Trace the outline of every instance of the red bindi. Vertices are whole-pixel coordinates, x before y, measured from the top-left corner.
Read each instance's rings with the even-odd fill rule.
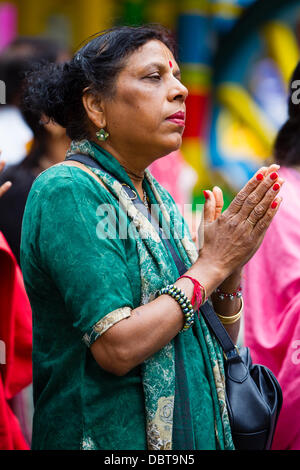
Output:
[[[174,67],[173,66],[172,62],[170,60],[169,63],[170,68]]]

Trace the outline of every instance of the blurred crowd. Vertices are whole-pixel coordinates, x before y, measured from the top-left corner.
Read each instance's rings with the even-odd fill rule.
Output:
[[[33,409],[31,384],[32,380],[32,323],[30,305],[24,287],[20,266],[20,244],[22,219],[28,194],[35,178],[44,170],[64,159],[69,142],[64,129],[55,123],[45,121],[42,125],[37,117],[29,110],[22,110],[22,90],[27,72],[47,62],[62,62],[68,59],[69,53],[55,42],[44,38],[20,37],[15,40],[0,54],[0,76],[6,87],[6,104],[0,106],[0,140],[1,162],[0,184],[1,188],[0,211],[0,253],[1,259],[0,336],[5,345],[5,364],[1,365],[0,404],[1,411],[0,428],[0,449],[28,449],[30,445]],[[6,166],[3,171],[4,161]]]

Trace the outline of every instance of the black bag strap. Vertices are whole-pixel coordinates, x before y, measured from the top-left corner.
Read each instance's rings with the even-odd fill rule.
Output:
[[[238,361],[242,361],[237,349],[223,325],[218,318],[214,310],[207,300],[200,308],[201,313],[218,340],[224,352],[225,359],[230,362],[238,360]],[[123,187],[127,194],[139,211],[143,213],[152,224],[163,242],[167,250],[172,256],[178,270],[180,277],[188,270],[168,239],[164,234],[164,232],[155,218],[151,216],[150,212],[142,202],[135,192],[127,185],[123,183]],[[90,156],[82,154],[75,154],[67,157],[65,161],[76,161],[85,165],[102,170],[111,176],[112,176],[109,172],[102,167],[100,163]]]

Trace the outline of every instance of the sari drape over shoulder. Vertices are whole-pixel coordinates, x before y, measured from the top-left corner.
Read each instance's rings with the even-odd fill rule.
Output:
[[[272,222],[258,251],[246,266],[244,271],[245,331],[245,344],[251,348],[253,361],[267,366],[274,372],[283,390],[283,406],[274,439],[273,448],[278,450],[293,449],[300,449],[300,296],[300,173],[292,169],[282,167],[278,173],[286,180],[280,194],[283,198],[281,206]]]

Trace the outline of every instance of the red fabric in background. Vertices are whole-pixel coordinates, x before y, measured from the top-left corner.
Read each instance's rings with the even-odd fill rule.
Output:
[[[207,127],[209,111],[210,102],[211,98],[208,93],[202,94],[196,94],[190,93],[186,100],[186,125],[183,137],[185,138],[189,137],[198,138],[202,140],[205,140],[207,136]]]
[[[8,401],[32,382],[32,320],[30,304],[25,290],[21,271],[2,233],[0,231],[0,336],[2,351],[3,353],[3,341],[5,345],[5,364],[0,364],[0,450],[25,450],[29,448],[27,443],[22,433],[17,417],[13,414]]]

